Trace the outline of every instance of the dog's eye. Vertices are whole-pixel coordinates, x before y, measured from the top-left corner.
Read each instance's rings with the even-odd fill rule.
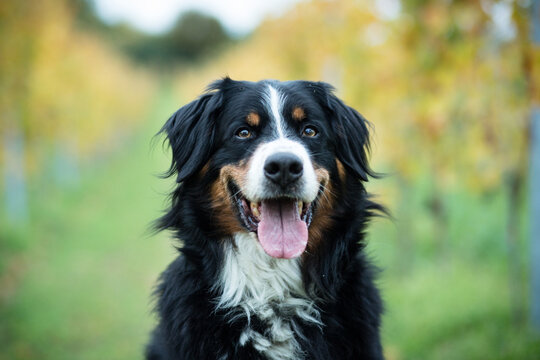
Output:
[[[246,127],[242,127],[238,129],[235,134],[238,138],[246,139],[252,137],[252,132]]]
[[[313,126],[306,126],[303,131],[302,134],[303,136],[310,137],[314,137],[318,134],[318,130]]]

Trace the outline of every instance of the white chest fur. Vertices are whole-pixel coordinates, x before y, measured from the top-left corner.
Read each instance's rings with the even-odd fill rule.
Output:
[[[270,359],[298,359],[302,357],[296,338],[302,336],[296,325],[295,318],[305,322],[310,322],[321,325],[319,312],[304,291],[299,263],[299,259],[278,259],[268,256],[264,251],[253,233],[242,232],[234,235],[234,244],[226,241],[224,250],[225,254],[221,278],[219,285],[221,295],[218,300],[217,307],[230,310],[231,316],[248,316],[248,326],[242,333],[239,340],[241,346],[251,342],[254,347]],[[249,327],[249,320],[254,315],[269,326],[263,334],[255,331]]]

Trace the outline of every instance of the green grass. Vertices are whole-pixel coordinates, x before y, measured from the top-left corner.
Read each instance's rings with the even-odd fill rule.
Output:
[[[448,212],[447,234],[446,243],[441,247],[435,237],[437,224],[423,205],[428,192],[425,186],[420,185],[408,190],[413,192],[406,207],[396,214],[396,221],[382,219],[375,221],[369,234],[369,252],[383,270],[379,282],[386,304],[386,312],[383,325],[383,339],[388,360],[439,359],[443,360],[464,359],[540,359],[540,334],[533,334],[527,325],[527,319],[516,320],[511,305],[510,281],[516,281],[520,284],[512,290],[521,289],[520,297],[523,311],[527,311],[527,276],[517,279],[510,279],[505,233],[506,229],[506,199],[502,190],[489,196],[482,196],[461,191],[446,194],[444,199]],[[528,254],[523,242],[527,223],[522,226],[523,269],[528,269]],[[383,181],[389,187],[397,186],[391,178]]]
[[[11,240],[8,247],[11,257],[2,256],[3,270],[2,279],[11,278],[8,290],[4,289],[0,312],[0,359],[142,359],[142,349],[154,320],[151,311],[150,293],[158,275],[174,255],[175,251],[165,235],[149,236],[148,225],[159,215],[170,182],[158,179],[155,175],[168,167],[168,161],[158,145],[152,153],[150,145],[151,138],[175,105],[163,99],[153,114],[157,121],[150,121],[126,148],[116,154],[105,164],[96,165],[84,172],[82,183],[75,188],[63,190],[51,185],[41,184],[32,190],[31,219],[26,227],[2,235]]]
[[[150,145],[151,137],[177,104],[161,94],[152,115],[145,126],[124,147],[105,162],[83,170],[81,183],[75,187],[64,189],[37,181],[31,189],[31,217],[27,226],[2,226],[0,233],[0,359],[140,359],[149,332],[155,320],[151,312],[150,292],[157,277],[176,253],[165,233],[151,237],[147,231],[149,223],[159,215],[171,182],[153,176],[168,167],[168,159],[158,145],[152,153]],[[383,270],[379,282],[387,307],[383,328],[385,350],[389,360],[424,359],[540,359],[540,341],[524,324],[516,325],[512,317],[504,232],[505,201],[502,193],[485,199],[464,193],[447,194],[445,199],[449,210],[448,242],[445,256],[439,255],[432,236],[435,225],[424,205],[425,188],[421,183],[415,190],[406,211],[396,212],[397,223],[382,219],[375,222],[370,231],[369,252]],[[398,186],[390,178],[380,189]],[[408,226],[409,239],[403,237],[403,226]]]
[[[383,291],[388,303],[388,310],[385,319],[383,332],[389,358],[401,359],[538,359],[540,344],[531,334],[527,334],[524,327],[514,325],[510,313],[506,274],[502,271],[485,266],[461,262],[420,269],[416,269],[408,276],[383,278]]]

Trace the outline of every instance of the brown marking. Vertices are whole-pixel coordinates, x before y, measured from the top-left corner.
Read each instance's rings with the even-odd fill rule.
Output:
[[[206,176],[210,168],[210,162],[207,162],[201,169],[199,172],[199,176],[201,179]]]
[[[236,185],[240,188],[244,186],[246,179],[248,167],[245,161],[241,161],[240,163],[232,165],[227,165],[222,168],[218,177],[211,187],[211,204],[213,211],[214,218],[217,223],[217,227],[226,235],[231,235],[237,232],[244,230],[238,219],[234,207],[237,205],[232,203],[231,195],[228,190],[227,185],[229,181],[233,180]]]
[[[320,167],[316,164],[314,164],[315,172],[318,183],[323,186],[327,186],[329,182],[330,178],[330,176],[329,172],[325,169],[321,167]]]
[[[298,106],[295,106],[292,112],[292,118],[297,121],[299,122],[303,121],[306,117],[305,110]]]
[[[318,183],[322,185],[322,192],[319,196],[317,208],[314,214],[313,220],[308,230],[308,240],[307,251],[308,255],[315,253],[318,246],[323,240],[324,232],[333,225],[332,214],[335,208],[336,195],[330,181],[330,174],[326,169],[320,168],[316,168],[315,171]]]
[[[232,202],[227,186],[231,179],[241,189],[245,187],[247,179],[247,174],[249,167],[249,161],[242,161],[237,164],[229,165],[224,166],[220,171],[220,175],[211,186],[210,195],[213,218],[222,235],[229,236],[241,231],[245,231],[237,216],[235,206]],[[335,190],[330,181],[330,172],[314,163],[317,182],[322,185],[322,192],[319,196],[317,208],[314,214],[313,220],[308,230],[308,234],[309,238],[305,257],[315,253],[326,232],[333,224],[332,214],[335,208],[336,198]]]
[[[251,126],[255,127],[259,125],[260,121],[260,116],[255,112],[251,112],[247,115],[246,119],[247,123]]]
[[[336,164],[338,172],[339,177],[343,184],[344,182],[345,184],[346,176],[346,172],[345,168],[343,164],[340,160],[336,158]]]

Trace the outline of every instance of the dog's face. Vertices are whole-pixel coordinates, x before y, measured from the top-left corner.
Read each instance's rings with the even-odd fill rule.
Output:
[[[336,209],[343,200],[347,181],[366,180],[370,172],[366,159],[368,140],[367,123],[364,118],[333,95],[331,87],[323,83],[262,81],[256,83],[235,81],[224,79],[213,84],[207,94],[182,108],[170,118],[164,127],[173,151],[173,163],[169,175],[176,174],[184,191],[198,187],[203,197],[198,201],[200,214],[207,219],[207,227],[223,238],[244,231],[255,233],[261,246],[268,255],[279,258],[292,258],[300,256],[307,249],[314,249],[332,224]]]

